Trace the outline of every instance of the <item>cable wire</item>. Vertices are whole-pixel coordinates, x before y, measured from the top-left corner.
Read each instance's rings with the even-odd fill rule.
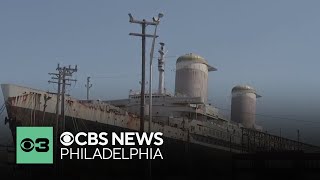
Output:
[[[92,76],[91,78],[97,79],[101,79],[114,78],[122,78],[135,76],[139,76],[142,74],[138,74],[132,75],[133,74],[129,74],[125,75],[113,76]]]

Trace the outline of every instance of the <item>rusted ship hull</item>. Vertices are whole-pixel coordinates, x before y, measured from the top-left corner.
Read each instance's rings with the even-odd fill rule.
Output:
[[[123,175],[136,176],[143,176],[151,174],[155,176],[182,175],[181,176],[191,175],[229,178],[234,169],[234,154],[242,151],[242,144],[225,141],[193,132],[191,128],[183,129],[152,123],[152,131],[159,131],[164,133],[164,145],[160,147],[164,158],[163,160],[152,160],[151,167],[148,160],[64,160],[63,175],[92,177],[97,176]],[[87,132],[91,131],[98,132],[102,131],[109,132],[139,131],[139,117],[124,111],[121,109],[105,103],[95,102],[81,101],[71,97],[66,97],[65,106],[65,116],[57,118],[56,112],[57,96],[43,91],[9,84],[1,85],[7,109],[8,117],[6,121],[9,123],[13,138],[16,139],[16,126],[52,126],[57,129],[57,122],[61,122],[63,118],[65,123],[64,131],[77,132],[82,131]],[[57,170],[54,165],[50,166],[19,166],[19,168],[27,171],[21,171],[28,173],[22,175],[40,176],[57,175]],[[148,129],[148,122],[145,122],[145,129]]]
[[[60,115],[58,119],[56,113],[57,96],[43,91],[9,84],[3,84],[1,85],[6,105],[11,129],[13,134],[15,133],[15,128],[17,125],[26,126],[55,126],[64,118]],[[110,126],[110,125],[132,131],[139,131],[140,127],[140,118],[119,108],[103,102],[95,101],[83,101],[70,97],[66,97],[64,113],[65,115],[65,119],[69,118],[73,120],[75,126],[83,124],[83,121],[94,122]],[[229,138],[221,139],[209,136],[209,131],[206,132],[198,131],[200,121],[192,120],[186,123],[184,128],[176,127],[167,124],[151,123],[151,131],[156,132],[163,132],[163,136],[173,139],[205,146],[209,148],[218,149],[225,151],[229,151],[231,147],[233,152],[242,152],[240,141],[242,139],[238,137],[236,141],[229,141]],[[148,129],[149,122],[145,120],[144,129]],[[58,107],[60,112],[62,110]]]
[[[164,145],[160,148],[164,159],[160,159],[152,160],[152,176],[158,176],[195,175],[199,174],[223,177],[232,171],[232,153],[227,151],[223,151],[176,139],[164,137]],[[147,176],[149,172],[148,167],[148,160],[139,160],[135,159],[131,160],[99,160],[64,160],[63,174],[71,176],[116,176],[120,175],[133,176]],[[55,114],[48,113],[44,116],[48,118],[43,121],[43,112],[39,111],[32,112],[28,109],[19,108],[15,107],[11,107],[10,113],[14,113],[11,116],[11,123],[13,138],[15,138],[15,126],[54,126]],[[132,129],[128,129],[108,124],[104,124],[97,122],[80,119],[75,120],[75,118],[66,116],[65,119],[65,131],[73,132],[75,133],[80,131],[85,132],[93,131],[96,132],[121,132],[132,131]],[[38,176],[46,176],[50,174],[54,176],[57,172],[54,166],[46,166],[47,168],[36,166],[20,166],[17,168],[23,175]],[[35,117],[35,120],[30,123],[31,119],[25,117]],[[23,174],[23,172],[28,172],[27,174]],[[43,170],[39,172],[39,168]],[[90,147],[94,149],[95,147]]]
[[[152,160],[152,174],[157,176],[166,175],[186,175],[190,173],[195,174],[205,172],[212,175],[225,174],[225,171],[230,171],[232,153],[229,151],[215,149],[191,142],[187,135],[182,131],[154,123],[152,126],[154,130],[164,132],[164,144],[161,148],[164,160]],[[99,132],[114,132],[139,131],[139,118],[120,109],[109,105],[96,103],[85,103],[67,96],[66,102],[65,117],[64,116],[65,124],[64,131],[74,132],[75,133],[81,131],[86,132],[90,131]],[[2,85],[2,89],[6,103],[8,119],[13,138],[16,139],[16,126],[52,126],[56,129],[57,118],[55,110],[56,104],[56,96],[38,90],[12,85]],[[138,160],[92,160],[88,161],[74,160],[64,160],[64,173],[71,175],[79,175],[83,172],[86,172],[82,175],[88,175],[87,172],[93,175],[97,175],[102,176],[107,175],[148,175],[149,171],[144,167],[148,167],[148,161]],[[51,173],[55,174],[56,172],[49,168],[41,172],[38,171],[38,165],[31,167],[27,167],[29,174],[34,169],[34,173],[38,175]],[[45,96],[52,97],[45,102]],[[148,122],[145,122],[145,129],[147,129]],[[82,172],[81,169],[87,169]],[[61,121],[62,117],[57,120]],[[108,172],[104,171],[108,168]]]

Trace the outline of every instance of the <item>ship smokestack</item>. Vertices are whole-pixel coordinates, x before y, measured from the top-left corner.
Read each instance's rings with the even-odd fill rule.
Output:
[[[216,71],[217,69],[209,65],[207,61],[202,57],[192,53],[190,53],[179,57],[176,62],[176,68],[175,91],[175,96],[194,97],[201,97],[204,103],[206,103],[208,98],[208,72],[212,71]]]
[[[262,97],[261,96],[257,94],[255,89],[247,85],[238,85],[233,88],[232,91],[231,113],[231,120],[235,122],[241,123],[245,128],[255,128],[256,126],[255,122],[256,110],[256,98]]]

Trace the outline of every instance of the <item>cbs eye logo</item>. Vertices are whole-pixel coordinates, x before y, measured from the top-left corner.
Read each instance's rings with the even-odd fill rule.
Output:
[[[65,146],[70,146],[74,141],[74,137],[72,133],[68,132],[65,132],[61,134],[60,139],[61,144],[63,144]]]
[[[49,139],[45,138],[37,138],[34,143],[31,138],[26,138],[22,140],[20,144],[20,148],[25,152],[30,152],[34,149],[38,152],[48,152],[49,150]]]

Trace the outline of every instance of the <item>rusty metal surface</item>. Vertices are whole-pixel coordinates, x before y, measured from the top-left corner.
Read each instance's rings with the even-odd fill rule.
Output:
[[[244,151],[248,151],[252,147],[258,148],[261,142],[268,142],[273,143],[272,147],[292,148],[291,144],[297,144],[279,137],[264,135],[259,135],[260,141],[255,141],[254,137],[257,137],[256,131],[247,131],[245,135],[242,128],[239,124],[233,124],[228,122],[214,121],[206,121],[184,118],[170,118],[168,124],[152,123],[152,131],[156,131],[163,132],[165,137],[176,139],[215,148],[229,151],[231,146],[233,152],[239,151],[239,146],[244,147]],[[29,126],[34,125],[38,126],[45,125],[53,125],[55,118],[56,99],[54,95],[47,94],[46,92],[18,86],[10,85],[10,87],[2,87],[7,94],[4,94],[8,114],[10,121],[10,127],[14,128],[18,125]],[[134,131],[138,131],[140,127],[140,120],[138,116],[130,113],[106,103],[100,102],[90,102],[80,101],[71,97],[67,97],[65,101],[65,115],[72,118],[75,122],[84,120],[106,124],[129,129]],[[303,149],[307,149],[314,146],[299,143]],[[45,103],[44,96],[52,96],[46,103],[46,108],[43,112]],[[145,130],[148,126],[148,121],[145,121]],[[248,149],[245,144],[249,142]],[[278,142],[284,143],[279,146]],[[311,149],[320,149],[317,147]],[[12,131],[13,135],[16,132]]]

